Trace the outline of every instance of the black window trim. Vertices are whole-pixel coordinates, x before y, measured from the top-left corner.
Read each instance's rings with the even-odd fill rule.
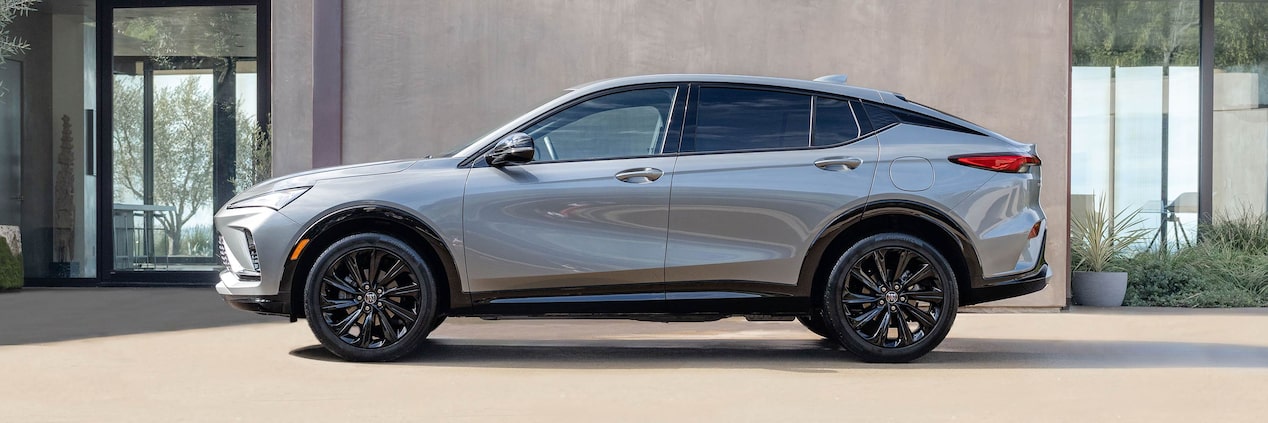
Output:
[[[608,95],[637,90],[661,88],[675,88],[675,94],[668,117],[669,121],[666,125],[666,132],[661,143],[661,151],[656,154],[563,160],[537,161],[516,164],[513,166],[525,166],[539,164],[547,164],[647,158],[672,156],[676,154],[681,143],[683,120],[679,111],[685,108],[688,87],[686,83],[662,82],[617,87],[592,93],[560,105],[540,115],[508,132],[501,134],[478,151],[465,159],[457,167],[462,168],[467,167],[471,168],[490,167],[482,158],[497,144],[497,141],[510,134],[523,131],[569,108],[596,98]],[[666,147],[673,143],[676,137],[678,141],[673,152],[667,152]],[[681,118],[675,120],[676,115]]]

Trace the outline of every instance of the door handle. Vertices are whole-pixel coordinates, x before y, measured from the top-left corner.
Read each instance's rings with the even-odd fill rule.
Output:
[[[663,171],[653,168],[634,168],[618,172],[615,176],[615,178],[623,182],[640,184],[645,183],[649,183],[657,180],[663,175]]]
[[[855,157],[833,157],[815,160],[814,165],[820,169],[833,171],[852,170],[856,168],[862,164],[862,159]]]

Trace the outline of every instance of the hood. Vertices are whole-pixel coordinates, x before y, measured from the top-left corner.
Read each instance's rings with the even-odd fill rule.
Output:
[[[273,191],[302,186],[310,186],[322,180],[393,173],[403,171],[419,160],[410,159],[339,166],[315,169],[274,178],[262,182],[250,188],[235,196],[229,203],[245,198]]]

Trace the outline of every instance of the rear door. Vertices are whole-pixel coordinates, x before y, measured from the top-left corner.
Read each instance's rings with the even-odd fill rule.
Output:
[[[706,85],[692,88],[691,103],[674,177],[670,205],[666,277],[670,298],[675,299],[673,291],[733,290],[738,284],[753,283],[756,292],[796,284],[805,252],[824,227],[845,211],[867,202],[879,149],[876,137],[859,137],[860,127],[855,117],[856,102],[850,100],[821,97],[806,93],[748,86]]]

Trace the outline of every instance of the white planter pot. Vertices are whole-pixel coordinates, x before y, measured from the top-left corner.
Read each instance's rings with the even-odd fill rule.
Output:
[[[1080,305],[1102,307],[1114,307],[1121,306],[1124,299],[1128,278],[1127,272],[1083,272],[1075,271],[1072,276],[1071,283],[1074,302]]]

